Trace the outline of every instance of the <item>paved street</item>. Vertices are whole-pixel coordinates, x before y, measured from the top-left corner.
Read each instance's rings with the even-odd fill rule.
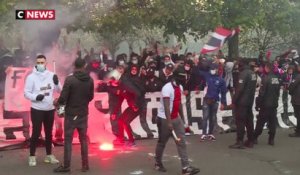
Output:
[[[279,129],[277,135],[274,147],[267,145],[267,130],[263,134],[259,139],[259,144],[252,149],[236,150],[229,149],[228,146],[234,142],[235,137],[235,133],[223,134],[217,135],[217,142],[200,142],[198,135],[188,137],[188,150],[192,165],[199,167],[202,171],[198,174],[207,175],[300,175],[300,138],[289,138],[287,134],[293,131],[290,129]],[[112,151],[100,151],[97,144],[90,144],[90,172],[81,174],[80,149],[79,145],[73,145],[72,170],[71,174],[120,175],[140,174],[149,175],[163,174],[176,175],[180,175],[180,164],[177,155],[176,149],[172,139],[170,140],[166,149],[166,155],[164,159],[164,164],[168,171],[167,173],[158,173],[153,168],[153,160],[155,144],[157,140],[143,140],[137,141],[137,148],[131,149],[119,149]],[[20,149],[0,152],[0,164],[1,174],[10,175],[44,175],[53,174],[52,170],[58,165],[49,165],[42,162],[44,155],[44,148],[38,148],[38,167],[28,167],[27,163],[28,149]],[[54,153],[61,161],[63,156],[63,147],[54,147]]]

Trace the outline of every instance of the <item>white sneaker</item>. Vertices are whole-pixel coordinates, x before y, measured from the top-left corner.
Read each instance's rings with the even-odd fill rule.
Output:
[[[59,163],[59,159],[58,161],[55,156],[51,154],[52,155],[47,155],[44,160],[45,163],[58,164]]]
[[[28,162],[29,166],[36,166],[37,165],[36,158],[35,156],[29,156]]]
[[[203,134],[202,136],[201,134],[200,141],[205,141],[207,139],[207,135]]]
[[[216,141],[216,139],[214,135],[210,134],[208,137],[208,139],[212,141]]]

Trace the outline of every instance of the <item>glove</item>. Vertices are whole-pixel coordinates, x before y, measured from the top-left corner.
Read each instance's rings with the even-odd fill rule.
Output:
[[[59,82],[58,77],[55,73],[53,76],[53,81],[55,85],[58,85]]]
[[[36,101],[42,101],[44,99],[44,95],[40,94],[36,97]]]

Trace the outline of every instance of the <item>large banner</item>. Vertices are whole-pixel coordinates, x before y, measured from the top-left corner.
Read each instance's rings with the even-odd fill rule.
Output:
[[[22,126],[22,121],[24,116],[28,115],[30,107],[29,101],[24,98],[23,91],[25,77],[29,74],[29,69],[17,68],[13,68],[7,75],[5,97],[4,102],[0,100],[0,141],[6,141],[6,133],[4,131],[8,128],[14,128]],[[108,108],[108,93],[95,93],[95,97],[89,106],[89,125],[88,134],[91,142],[96,142],[109,141],[113,139],[109,117]],[[183,108],[185,117],[185,122],[190,125],[195,134],[202,134],[202,129],[201,125],[202,121],[202,103],[205,92],[202,91],[198,94],[191,92],[190,96],[191,116],[187,116],[186,107],[186,96],[182,95]],[[156,120],[157,111],[160,105],[160,92],[153,93],[147,93],[146,98],[148,102],[147,107],[147,121],[151,130],[157,131]],[[219,110],[217,114],[217,130],[223,132],[230,131],[234,123],[232,123],[232,110],[227,110],[221,111]],[[277,113],[278,123],[281,128],[289,128],[283,120],[283,105],[281,95],[280,95],[278,111]],[[141,127],[138,116],[131,124],[134,132],[146,138],[146,134]],[[296,125],[296,120],[293,114],[293,109],[289,99],[288,109],[289,121],[295,125]],[[18,130],[12,130],[17,139],[24,139],[22,131]],[[227,95],[227,100],[228,104],[232,104],[229,92]],[[127,107],[126,101],[123,102],[122,109]],[[254,117],[258,114],[253,107]],[[154,136],[157,137],[157,132],[154,132]]]

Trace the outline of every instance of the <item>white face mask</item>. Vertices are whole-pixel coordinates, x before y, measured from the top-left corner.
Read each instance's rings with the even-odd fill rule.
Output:
[[[37,71],[40,72],[44,72],[46,69],[45,65],[41,64],[37,64],[36,67]]]
[[[132,60],[133,65],[134,64],[138,64],[138,60]]]
[[[164,64],[167,65],[171,63],[170,61],[165,61]]]
[[[122,65],[126,63],[124,62],[126,61],[122,60],[120,62],[119,60],[119,65]]]
[[[215,70],[210,70],[210,72],[212,75],[216,75],[217,71]]]
[[[190,69],[190,67],[188,66],[186,66],[184,67],[186,71],[189,71]]]

